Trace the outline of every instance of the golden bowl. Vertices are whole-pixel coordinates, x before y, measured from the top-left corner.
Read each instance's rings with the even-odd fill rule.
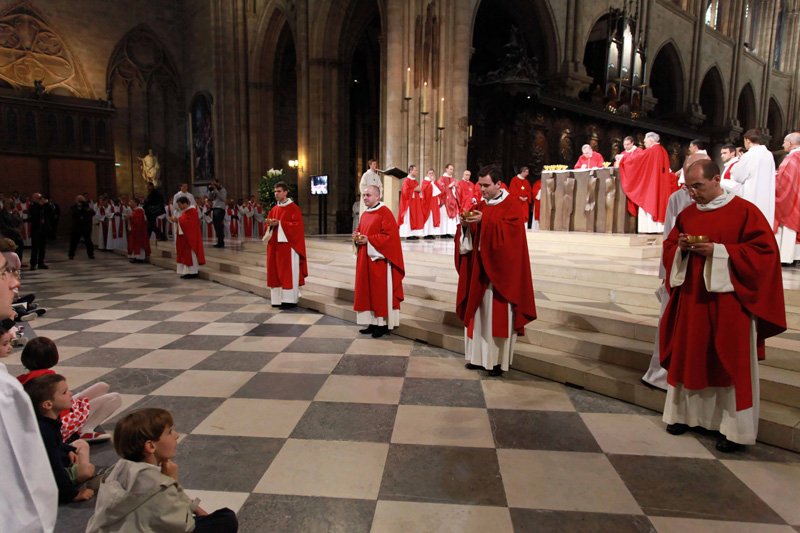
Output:
[[[706,243],[710,242],[710,238],[708,236],[704,235],[687,235],[686,238],[689,243],[692,244]]]
[[[474,210],[470,210],[462,213],[462,217],[467,218],[471,218],[477,215],[479,212]]]

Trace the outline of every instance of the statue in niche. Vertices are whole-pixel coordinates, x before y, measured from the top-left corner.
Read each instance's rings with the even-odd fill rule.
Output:
[[[600,138],[596,126],[591,126],[590,129],[589,141],[588,143],[592,148],[592,150],[599,153],[600,151]]]
[[[678,141],[674,141],[669,144],[668,150],[670,161],[670,166],[672,170],[676,170],[681,168],[681,157],[682,147]]]
[[[615,177],[610,171],[608,175],[605,179],[605,205],[606,209],[605,214],[605,233],[613,233],[614,209],[616,195],[615,182]]]
[[[645,133],[640,132],[636,134],[636,143],[640,148],[645,149],[646,148],[644,144]]]
[[[622,149],[622,140],[618,137],[614,137],[611,142],[610,160],[615,161],[617,155],[621,153]]]
[[[143,157],[139,157],[141,177],[147,182],[153,184],[156,188],[158,185],[158,180],[160,169],[158,158],[153,154],[153,150],[149,148],[148,154]]]
[[[34,98],[39,99],[43,97],[45,93],[45,89],[44,85],[43,80],[39,79],[40,80],[34,80],[33,85],[34,83]]]
[[[548,152],[546,136],[542,130],[536,130],[534,136],[532,154],[532,162],[533,166],[532,173],[540,173],[547,160],[547,154]]]
[[[498,62],[498,68],[488,72],[483,76],[478,76],[477,80],[479,84],[487,84],[501,82],[523,81],[528,83],[533,92],[538,96],[541,86],[538,71],[538,58],[529,56],[526,45],[518,27],[511,25],[509,41],[503,46],[503,55]]]
[[[562,162],[569,165],[573,160],[573,152],[572,133],[569,128],[565,128],[560,134],[559,147],[559,152]]]

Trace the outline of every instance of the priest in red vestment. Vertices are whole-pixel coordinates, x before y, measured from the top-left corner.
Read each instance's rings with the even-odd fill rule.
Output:
[[[722,188],[719,168],[712,160],[701,160],[688,169],[685,186],[696,203],[685,208],[677,217],[675,226],[662,247],[669,301],[660,323],[660,354],[662,366],[667,369],[668,386],[663,418],[670,434],[680,434],[695,426],[722,433],[716,449],[725,452],[735,451],[745,444],[754,444],[757,436],[759,416],[759,389],[758,360],[764,358],[764,340],[786,330],[784,298],[778,248],[772,229],[757,206]],[[705,237],[705,242],[697,242],[694,237]]]
[[[454,167],[452,164],[448,163],[442,176],[436,182],[436,186],[441,192],[439,198],[440,220],[440,234],[442,238],[452,238],[455,234],[459,216],[458,205],[455,195],[455,178],[453,177]]]
[[[459,214],[472,209],[473,205],[477,204],[475,197],[474,185],[471,182],[471,173],[469,170],[465,170],[462,175],[461,179],[456,183],[456,199],[458,203]]]
[[[288,185],[281,181],[276,183],[273,190],[277,204],[270,210],[266,218],[267,232],[263,240],[267,242],[267,285],[271,291],[271,304],[275,307],[295,307],[299,299],[299,289],[308,275],[306,250],[304,236],[304,225],[300,208],[288,196],[289,192]]]
[[[198,278],[199,266],[205,264],[205,260],[199,216],[196,207],[191,204],[188,196],[179,196],[175,202],[181,215],[177,218],[173,217],[173,222],[177,222],[176,231],[176,271],[184,279]]]
[[[541,178],[539,178],[531,185],[531,194],[533,201],[533,220],[529,227],[535,230],[539,231],[539,224],[541,208]]]
[[[574,169],[583,169],[602,168],[604,161],[602,154],[594,151],[590,145],[586,144],[582,146],[582,154],[575,163]]]
[[[422,187],[418,180],[418,170],[416,165],[410,165],[408,176],[404,179],[401,192],[398,217],[399,233],[401,238],[406,238],[410,240],[416,240],[425,235],[423,230],[425,221],[423,210],[423,202]]]
[[[364,191],[362,199],[366,207],[360,218],[359,225],[352,238],[357,250],[357,256],[354,298],[354,309],[357,314],[357,324],[368,326],[359,333],[370,334],[375,338],[388,334],[389,330],[399,326],[400,314],[400,303],[404,298],[402,282],[405,272],[400,238],[397,224],[391,210],[380,201],[380,188],[370,184]]]
[[[465,356],[467,369],[486,369],[491,376],[498,376],[508,369],[512,362],[515,341],[518,335],[523,334],[525,325],[536,319],[536,313],[529,256],[525,229],[516,206],[509,192],[501,188],[501,173],[496,167],[483,167],[479,173],[479,182],[483,198],[474,216],[462,217],[455,241],[455,266],[459,275],[457,291],[456,310],[465,327]]]
[[[429,169],[422,181],[422,206],[424,219],[425,219],[423,231],[425,239],[432,239],[441,234],[440,228],[441,222],[439,204],[439,197],[442,191],[435,185],[435,175],[433,169]]]
[[[528,223],[529,217],[530,206],[533,200],[533,196],[530,184],[528,180],[529,170],[528,166],[522,166],[518,174],[511,178],[508,189],[511,197],[512,202],[518,209],[520,217],[525,225]]]
[[[800,246],[796,246],[798,232],[800,232],[800,132],[794,132],[787,135],[784,139],[783,146],[787,153],[777,172],[776,181],[775,224],[777,231],[776,235],[779,245],[782,264],[791,265],[796,260],[800,259]]]
[[[628,155],[638,152],[642,150],[640,147],[636,146],[634,138],[630,136],[626,136],[623,141],[623,146],[624,150],[620,153],[615,156],[614,167],[619,167],[622,159]]]
[[[663,223],[665,219],[667,203],[670,195],[678,189],[676,176],[671,172],[669,156],[666,150],[659,144],[660,136],[653,132],[648,132],[644,138],[645,150],[625,155],[620,161],[620,182],[623,190],[629,199],[628,208],[631,215],[638,215],[638,233],[663,233]],[[636,209],[633,204],[638,207],[638,214]]]
[[[131,214],[127,221],[128,240],[128,256],[131,263],[143,263],[149,256],[151,252],[147,222],[144,210],[140,205],[139,199],[134,197],[129,200],[129,206],[131,209]]]

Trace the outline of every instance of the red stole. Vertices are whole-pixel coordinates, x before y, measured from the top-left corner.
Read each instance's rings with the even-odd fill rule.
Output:
[[[239,228],[239,212],[238,207],[227,207],[227,214],[229,218],[229,229],[231,238],[238,238]]]
[[[409,223],[412,230],[422,229],[426,218],[423,213],[422,192],[416,192],[415,188],[420,185],[414,177],[408,177],[404,179],[401,191],[398,221],[399,226],[403,224],[406,211],[409,213]]]
[[[652,217],[654,221],[663,223],[665,219],[667,202],[670,195],[677,190],[677,179],[670,169],[670,163],[667,151],[659,144],[655,144],[648,149],[631,153],[622,158],[620,165],[620,182],[623,190],[629,199],[628,208],[630,214],[635,216],[637,212],[633,205],[640,207]]]
[[[456,195],[460,211],[463,212],[471,210],[475,204],[473,184],[469,181],[459,180],[456,185]]]
[[[291,251],[294,250],[299,256],[299,286],[304,285],[304,280],[308,275],[304,234],[304,225],[300,208],[293,202],[289,202],[284,205],[276,205],[269,212],[267,218],[279,220],[281,228],[286,236],[288,242],[278,242],[278,226],[272,228],[272,233],[267,245],[267,286],[273,288],[293,289],[293,284],[291,262]]]
[[[138,255],[143,249],[147,258],[151,252],[150,247],[149,236],[147,230],[147,222],[143,208],[138,207],[133,210],[128,222],[130,228],[127,239],[128,251],[128,255]]]
[[[437,187],[440,189],[441,193],[439,197],[439,206],[445,205],[447,214],[448,218],[454,218],[458,216],[458,211],[456,199],[453,190],[452,185],[454,181],[454,178],[449,176],[443,175],[436,182]]]
[[[176,259],[178,263],[191,266],[192,262],[191,252],[195,253],[199,265],[205,265],[205,260],[199,218],[197,209],[193,206],[191,206],[183,211],[178,220],[179,228],[176,237]]]
[[[356,275],[354,297],[354,310],[358,312],[363,311],[372,311],[376,317],[388,318],[387,289],[387,267],[392,269],[393,296],[392,309],[399,309],[404,297],[402,283],[405,271],[398,227],[394,217],[388,207],[380,203],[378,209],[366,210],[360,216],[357,232],[366,236],[369,244],[385,257],[385,260],[372,260],[368,255],[368,248],[366,244],[357,247]]]
[[[781,225],[800,233],[800,149],[789,153],[782,161],[776,176],[776,187],[775,228]]]
[[[244,224],[243,222],[244,237],[247,239],[251,239],[253,232],[253,223],[254,207],[252,203],[248,202],[246,205],[246,210],[244,210]]]
[[[758,207],[735,196],[728,204],[713,211],[700,211],[696,205],[690,205],[678,215],[675,226],[664,244],[663,262],[666,269],[666,280],[670,298],[660,324],[660,350],[662,366],[668,370],[668,383],[674,386],[681,384],[688,390],[698,390],[710,387],[735,387],[737,410],[745,410],[753,406],[750,367],[750,316],[757,318],[757,336],[758,358],[764,359],[764,340],[786,330],[785,307],[778,247],[772,230]],[[703,277],[705,257],[689,253],[685,282],[681,285],[670,289],[669,282],[675,254],[680,252],[677,245],[679,233],[709,236],[711,242],[724,244],[729,256],[729,269],[734,292],[724,293],[708,293]]]
[[[423,179],[421,184],[422,190],[422,207],[424,219],[426,222],[432,214],[432,218],[434,227],[440,227],[440,214],[438,197],[433,196],[433,188],[434,184],[426,179]]]

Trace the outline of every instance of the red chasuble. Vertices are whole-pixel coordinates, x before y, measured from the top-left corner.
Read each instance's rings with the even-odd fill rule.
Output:
[[[409,211],[409,222],[412,230],[419,230],[423,228],[426,218],[423,213],[422,192],[415,192],[415,188],[420,184],[413,177],[406,177],[403,182],[401,193],[398,218],[398,225],[403,225],[406,211]]]
[[[460,212],[470,211],[476,202],[474,198],[474,189],[473,184],[469,181],[459,180],[456,185],[456,195]]]
[[[442,175],[436,182],[437,187],[440,189],[441,193],[439,197],[439,206],[445,205],[448,217],[453,219],[459,215],[455,195],[451,187],[454,181],[454,178]]]
[[[735,387],[737,411],[748,409],[753,405],[750,369],[750,316],[756,317],[758,358],[764,359],[764,340],[786,330],[785,307],[778,247],[772,230],[757,206],[735,196],[728,204],[713,211],[700,211],[694,203],[679,214],[674,228],[664,243],[663,258],[670,298],[660,324],[660,354],[662,366],[668,370],[668,383],[673,386],[681,384],[688,390],[698,390],[710,387]],[[724,244],[729,256],[729,270],[734,292],[722,293],[708,293],[703,277],[705,258],[690,252],[684,284],[673,288],[668,286],[675,253],[681,253],[677,245],[679,233],[709,236],[711,242]]]
[[[182,212],[178,220],[180,229],[176,236],[176,259],[178,263],[191,266],[192,262],[191,252],[193,251],[197,257],[198,265],[205,265],[205,260],[199,218],[197,210],[193,205]]]
[[[405,271],[398,227],[394,217],[388,207],[381,203],[377,209],[364,211],[360,217],[357,232],[367,236],[368,242],[387,260],[372,260],[368,255],[368,245],[358,245],[356,269],[354,308],[355,312],[371,311],[378,317],[388,318],[387,285],[387,267],[392,267],[393,297],[392,309],[400,309],[400,303],[404,298],[402,283]]]
[[[267,287],[274,288],[293,289],[293,284],[291,262],[291,251],[294,250],[299,256],[299,286],[304,285],[304,280],[308,275],[304,234],[304,225],[300,208],[293,201],[283,205],[275,205],[268,214],[267,218],[280,220],[280,225],[289,242],[278,242],[278,226],[274,227],[267,245]]]
[[[534,220],[540,220],[541,201],[535,197],[541,192],[541,178],[540,180],[535,181],[531,187],[531,197],[534,204]]]
[[[588,159],[586,156],[582,155],[579,157],[573,169],[581,169],[598,168],[603,167],[604,160],[602,154],[597,152],[593,152],[592,157]]]
[[[628,208],[630,213],[635,216],[637,212],[630,202],[640,207],[652,217],[655,222],[664,223],[668,198],[678,188],[676,176],[671,172],[668,152],[659,144],[654,144],[650,148],[625,155],[620,162],[620,182],[623,190],[629,199]]]
[[[422,181],[422,207],[424,219],[427,222],[428,217],[432,215],[433,225],[438,228],[440,225],[440,213],[438,196],[433,196],[433,183],[424,179]]]
[[[776,179],[776,193],[775,220],[776,230],[778,225],[786,227],[800,233],[800,150],[789,153],[782,162],[777,172]]]
[[[516,176],[511,178],[509,187],[510,199],[518,209],[520,218],[527,224],[529,217],[529,205],[532,203],[533,197],[531,186],[527,179]],[[526,200],[521,200],[520,196],[528,197]]]
[[[128,255],[138,255],[143,249],[147,258],[151,252],[148,232],[147,231],[147,223],[143,208],[138,207],[133,210],[129,220],[130,230],[128,234]]]
[[[536,314],[530,262],[525,229],[516,206],[508,197],[496,205],[489,205],[484,201],[476,208],[483,213],[481,223],[471,224],[473,251],[460,255],[459,250],[462,228],[460,223],[455,239],[455,265],[459,275],[456,306],[456,312],[467,328],[470,335],[475,313],[479,308],[485,291],[491,282],[493,289],[493,298],[497,311],[492,313],[492,337],[508,337],[508,316],[504,304],[511,304],[514,315],[513,329],[520,335],[524,334],[524,325],[536,319]]]

